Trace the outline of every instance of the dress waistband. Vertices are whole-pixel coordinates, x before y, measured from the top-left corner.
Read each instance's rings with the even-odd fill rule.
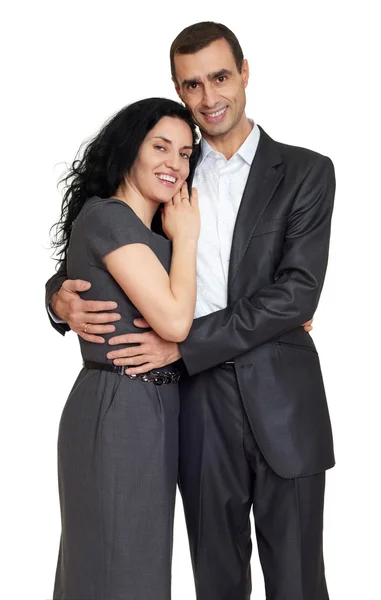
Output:
[[[145,373],[133,375],[129,375],[125,373],[126,366],[117,366],[115,365],[84,360],[83,363],[83,367],[87,369],[91,369],[107,371],[116,373],[120,375],[124,375],[133,380],[139,380],[157,385],[176,383],[179,381],[181,373],[179,369],[173,366],[170,370],[151,370]]]

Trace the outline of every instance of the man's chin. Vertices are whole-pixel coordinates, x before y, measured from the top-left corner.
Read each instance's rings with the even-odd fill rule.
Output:
[[[207,135],[211,137],[224,135],[224,134],[228,133],[231,129],[231,124],[230,124],[223,122],[224,123],[212,124],[214,125],[208,124],[199,124],[200,129],[202,133]]]
[[[198,126],[202,134],[205,134],[209,136],[218,136],[227,133],[231,128],[231,124],[229,116],[227,114],[224,120],[218,123],[212,123],[206,122],[201,113],[198,120],[195,117],[195,115],[193,116],[194,120]]]

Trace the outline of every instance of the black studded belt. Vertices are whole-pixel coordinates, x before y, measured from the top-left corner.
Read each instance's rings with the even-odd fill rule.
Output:
[[[145,373],[133,375],[125,374],[126,366],[118,366],[105,363],[101,363],[84,360],[83,363],[83,368],[90,369],[102,370],[116,373],[120,375],[124,375],[133,380],[139,380],[157,385],[176,383],[179,381],[181,372],[175,366],[170,369],[161,371],[159,370],[151,370]]]

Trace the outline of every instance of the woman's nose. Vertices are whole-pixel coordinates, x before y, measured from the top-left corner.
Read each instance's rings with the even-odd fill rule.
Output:
[[[172,153],[170,157],[169,155],[166,160],[166,165],[173,170],[177,171],[180,167],[180,157],[177,153]]]

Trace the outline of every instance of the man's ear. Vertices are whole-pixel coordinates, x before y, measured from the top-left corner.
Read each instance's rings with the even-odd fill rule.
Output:
[[[249,73],[250,75],[249,68],[248,60],[244,59],[242,66],[241,72],[243,79],[245,89],[246,88],[248,84],[249,78]]]
[[[180,99],[181,100],[182,100],[180,91],[180,87],[177,81],[174,77],[172,77],[172,81],[173,81],[176,92]]]

